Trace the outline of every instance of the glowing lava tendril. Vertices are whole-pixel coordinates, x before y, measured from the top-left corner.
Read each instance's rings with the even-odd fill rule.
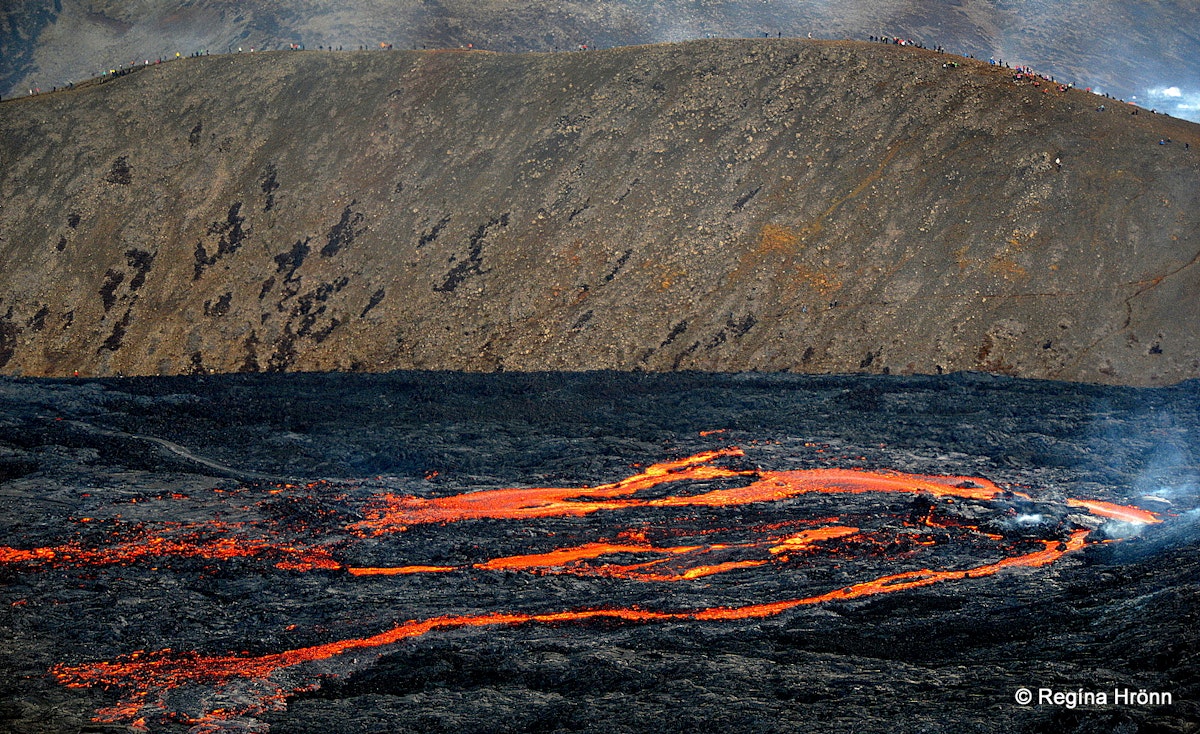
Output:
[[[1012,567],[1040,568],[1085,545],[1091,529],[1081,527],[1059,537],[1021,541],[991,559],[968,568],[905,570],[800,597],[703,608],[655,610],[632,606],[546,611],[498,611],[476,614],[447,614],[404,622],[379,633],[258,656],[143,651],[106,662],[56,665],[50,673],[66,687],[116,687],[130,692],[119,705],[98,712],[98,720],[142,725],[149,716],[200,723],[282,707],[287,694],[315,685],[315,674],[296,667],[361,650],[375,650],[438,630],[525,624],[561,624],[603,619],[640,623],[660,621],[732,621],[769,617],[802,606],[849,600],[996,574]],[[622,480],[593,487],[492,489],[431,498],[383,494],[371,500],[358,521],[343,528],[348,542],[384,536],[423,524],[446,524],[486,519],[527,521],[556,517],[574,517],[633,509],[722,508],[778,502],[810,494],[914,494],[954,501],[1030,500],[1029,495],[1009,491],[981,478],[838,469],[771,471],[727,468],[713,462],[743,456],[741,449],[729,448],[657,464]],[[591,540],[548,550],[498,557],[463,566],[414,564],[385,567],[359,567],[339,562],[320,546],[263,542],[245,546],[231,556],[262,555],[267,547],[282,548],[286,558],[275,566],[287,571],[336,570],[351,578],[451,573],[464,570],[610,577],[644,583],[678,583],[770,566],[785,571],[791,561],[841,547],[874,543],[871,533],[833,518],[795,519],[741,530],[751,538],[733,542],[663,544],[650,541],[644,530],[624,529],[612,540]],[[142,552],[129,543],[91,552],[75,545],[25,551],[2,548],[0,562],[29,565],[119,557],[125,563],[147,555],[175,554],[219,559],[230,544],[208,537],[193,548],[180,540],[153,539]],[[213,709],[194,719],[169,708],[164,693],[186,687],[218,689],[238,681],[255,682],[258,693],[238,710]],[[929,544],[921,529],[948,529],[995,543],[1002,537],[965,524],[938,523],[928,511],[916,523],[921,527],[901,534],[907,559]],[[1107,519],[1130,523],[1160,523],[1155,513],[1105,502],[1070,499],[1065,504]],[[283,681],[278,673],[289,668],[309,683],[297,687]],[[689,492],[693,481],[740,485]],[[683,489],[664,496],[639,496],[643,491],[662,486]],[[634,563],[606,562],[629,556],[642,558]],[[704,529],[676,534],[703,535]]]

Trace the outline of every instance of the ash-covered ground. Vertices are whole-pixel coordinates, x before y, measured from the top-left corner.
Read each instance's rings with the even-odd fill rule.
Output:
[[[791,375],[394,373],[381,375],[268,375],[78,381],[0,380],[0,730],[14,731],[500,732],[894,731],[899,732],[1186,732],[1200,727],[1200,575],[1200,384],[1134,389],[966,375],[935,377],[804,377]]]

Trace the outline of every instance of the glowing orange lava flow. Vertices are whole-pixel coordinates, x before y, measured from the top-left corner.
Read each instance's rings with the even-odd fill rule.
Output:
[[[66,566],[90,566],[127,565],[148,558],[161,557],[200,558],[210,560],[224,560],[264,556],[285,558],[274,565],[280,569],[302,571],[319,569],[332,570],[342,568],[326,549],[318,547],[305,548],[274,543],[264,539],[233,536],[199,540],[155,536],[99,548],[86,548],[77,543],[24,550],[0,545],[0,563],[43,564]]]
[[[449,566],[414,565],[395,567],[350,567],[346,569],[350,574],[358,576],[379,575],[404,575],[424,573],[439,573],[457,571],[459,567]]]
[[[587,515],[603,509],[619,509],[633,504],[618,499],[667,482],[706,480],[742,476],[756,472],[737,471],[707,464],[717,458],[745,455],[738,447],[699,453],[676,461],[655,464],[640,473],[619,481],[594,487],[562,488],[508,488],[478,491],[438,498],[422,498],[387,494],[380,498],[381,506],[368,514],[368,519],[350,526],[352,530],[377,535],[404,530],[410,525],[480,519],[528,519]]]
[[[1045,549],[1023,555],[1005,558],[999,561],[970,569],[951,571],[919,570],[884,576],[871,581],[855,584],[818,595],[799,599],[729,608],[715,608],[697,611],[690,616],[699,620],[732,620],[772,616],[798,606],[841,600],[848,600],[870,595],[887,593],[931,585],[942,581],[984,577],[994,574],[1005,568],[1018,566],[1039,567],[1052,563],[1068,552],[1078,550],[1084,546],[1089,530],[1076,530],[1065,543],[1051,540],[1042,541]]]
[[[932,476],[848,469],[814,469],[808,470],[758,472],[760,479],[744,487],[716,490],[693,496],[677,496],[648,501],[649,505],[662,507],[685,506],[727,506],[758,502],[785,500],[808,493],[896,493],[929,494],[940,497],[948,496],[982,500],[991,500],[1007,492],[986,479],[951,476]],[[1009,492],[1011,496],[1029,497],[1025,494]]]
[[[1100,501],[1090,500],[1067,499],[1067,505],[1074,507],[1081,507],[1096,515],[1124,522],[1139,524],[1153,524],[1163,522],[1155,513],[1137,508]]]
[[[749,560],[729,561],[716,564],[695,566],[677,573],[661,573],[627,572],[605,569],[603,575],[614,577],[630,578],[635,580],[672,582],[696,579],[740,569],[751,568],[770,564],[770,560]]]
[[[564,573],[573,573],[579,575],[616,577],[647,581],[673,581],[699,578],[742,568],[756,567],[770,563],[776,559],[747,559],[697,566],[675,573],[650,573],[643,570],[662,563],[670,556],[699,556],[715,551],[740,550],[764,548],[771,554],[778,555],[785,552],[800,553],[814,550],[818,541],[843,538],[859,533],[858,527],[832,526],[808,529],[784,538],[745,543],[672,546],[655,546],[645,541],[620,543],[594,542],[556,549],[551,552],[500,557],[468,567],[482,570],[525,571]],[[399,575],[429,572],[448,572],[467,567],[410,565],[398,567],[348,567],[346,571],[355,576],[384,575]],[[576,565],[581,561],[593,560],[611,554],[660,554],[666,557],[632,565]]]
[[[699,550],[704,546],[682,546],[662,548],[656,548],[647,544],[588,543],[575,547],[558,549],[547,553],[505,557],[474,565],[477,568],[491,570],[523,570],[533,568],[544,568],[561,566],[576,560],[596,558],[608,554],[657,552],[674,554],[687,553]]]
[[[177,687],[185,683],[221,684],[236,678],[266,678],[278,670],[308,662],[323,660],[355,650],[382,647],[440,629],[522,624],[531,622],[552,624],[608,618],[634,622],[673,620],[733,620],[768,617],[799,606],[893,592],[930,585],[944,580],[983,577],[1013,566],[1039,567],[1053,562],[1066,553],[1082,548],[1089,530],[1080,530],[1073,533],[1067,542],[1045,541],[1042,550],[963,570],[945,571],[920,570],[885,576],[817,595],[795,599],[733,607],[717,607],[675,612],[666,612],[632,608],[621,608],[563,611],[550,613],[492,613],[477,615],[449,615],[410,621],[369,637],[348,639],[257,657],[232,655],[212,656],[138,653],[116,661],[79,665],[57,665],[50,671],[60,683],[69,687],[113,686],[159,689]]]
[[[654,464],[637,474],[618,481],[593,487],[557,488],[505,488],[429,498],[385,494],[377,498],[364,519],[346,528],[357,535],[380,535],[404,530],[410,525],[484,519],[530,519],[586,515],[599,511],[632,508],[722,507],[786,500],[810,493],[905,493],[984,500],[1005,496],[1029,498],[1025,494],[1004,490],[988,480],[974,477],[917,475],[883,471],[824,469],[784,471],[735,470],[711,464],[717,459],[744,456],[743,450],[734,447],[703,452],[677,460]],[[93,550],[74,543],[29,550],[0,546],[0,564],[124,565],[149,557],[176,556],[218,560],[262,556],[279,559],[274,566],[288,571],[345,570],[354,575],[398,575],[456,570],[449,566],[414,565],[386,568],[344,567],[325,549],[244,537],[203,538],[194,533],[178,537],[163,534]],[[491,561],[475,566],[486,570],[548,568],[606,553],[656,551],[669,554],[696,551],[697,547],[663,548],[616,545],[605,551],[598,544]],[[716,489],[692,495],[677,495],[648,499],[633,497],[637,492],[672,482],[741,478],[751,480],[745,486]],[[1071,499],[1067,503],[1106,518],[1135,523],[1160,523],[1155,513],[1100,501]],[[215,522],[204,526],[206,531],[230,533],[232,526]],[[662,576],[634,573],[630,578],[661,580]],[[622,567],[610,566],[606,575],[621,575]],[[716,566],[724,570],[746,566],[726,563]],[[623,567],[633,573],[647,564]],[[788,549],[786,540],[772,554]]]
[[[779,543],[768,548],[769,552],[773,554],[802,551],[811,549],[817,541],[842,538],[853,535],[859,532],[859,528],[843,526],[830,526],[806,530],[783,539]]]
[[[1004,495],[1028,498],[1026,494],[1006,491],[988,480],[970,477],[913,475],[895,472],[835,469],[780,471],[739,471],[708,465],[711,460],[725,456],[743,456],[742,450],[733,448],[697,454],[678,461],[656,464],[639,474],[617,482],[590,488],[509,488],[477,491],[433,499],[385,494],[364,520],[350,526],[353,531],[375,535],[401,531],[412,525],[482,519],[526,519],[586,515],[599,511],[638,507],[727,506],[789,499],[808,493],[846,493],[897,492],[989,500]],[[631,498],[636,492],[670,482],[738,477],[753,476],[757,479],[744,487],[718,489],[699,494],[651,499]]]

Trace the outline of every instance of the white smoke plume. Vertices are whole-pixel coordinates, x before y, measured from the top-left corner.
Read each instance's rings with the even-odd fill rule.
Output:
[[[1184,89],[1175,85],[1155,87],[1145,90],[1144,106],[1172,116],[1200,123],[1200,88],[1194,89]]]

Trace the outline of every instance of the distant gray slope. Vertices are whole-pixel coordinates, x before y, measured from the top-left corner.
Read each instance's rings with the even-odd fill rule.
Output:
[[[585,369],[931,373],[959,370],[1126,384],[1165,384],[1200,375],[1200,126],[1124,105],[964,58],[883,44],[764,40],[698,42],[569,54],[498,54],[475,52],[279,52],[183,59],[63,93],[0,103],[0,371],[30,375],[195,373],[243,371],[439,369],[491,371]]]
[[[60,0],[52,2],[5,3],[0,14],[0,93],[7,97],[20,93],[28,93],[29,89],[21,89],[24,82],[41,76],[41,69],[35,62],[34,57],[43,31],[54,22],[57,12],[61,10]]]
[[[51,2],[7,3],[0,15],[0,92],[7,96],[77,82],[105,69],[196,52],[283,48],[298,42],[310,49],[376,47],[382,42],[400,48],[474,47],[507,52],[569,50],[584,44],[602,47],[704,38],[775,36],[864,39],[870,36],[898,36],[961,53],[1035,67],[1064,81],[1092,87],[1186,119],[1200,120],[1200,35],[1195,2],[1188,0],[1134,0],[1117,4],[1078,0],[1038,0],[1020,3],[973,0],[827,2],[823,0],[712,1],[578,0],[504,0],[292,0],[282,3],[259,0],[55,0]]]

